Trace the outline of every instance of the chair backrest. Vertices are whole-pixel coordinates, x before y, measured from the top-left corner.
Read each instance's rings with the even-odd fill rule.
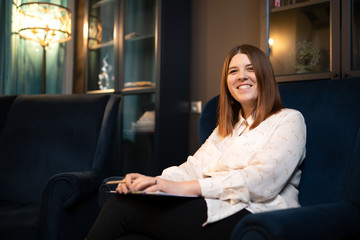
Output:
[[[358,106],[360,102],[359,94],[360,88],[360,79],[340,79],[338,80],[329,80],[309,81],[294,83],[280,84],[279,87],[282,100],[285,107],[299,110],[304,116],[307,127],[307,156],[302,166],[303,172],[299,189],[299,200],[301,205],[308,205],[333,202],[344,198],[360,200],[360,112]],[[199,123],[199,133],[201,144],[205,141],[216,125],[217,113],[218,95],[205,104]]]
[[[282,99],[286,107],[298,109],[304,116],[307,127],[307,156],[302,167],[303,172],[299,189],[299,200],[301,205],[308,205],[335,202],[346,197],[345,195],[345,187],[350,186],[359,185],[360,179],[360,174],[355,178],[348,178],[348,172],[353,169],[359,171],[360,159],[353,159],[359,155],[359,142],[360,112],[358,106],[360,102],[359,97],[360,83],[360,79],[341,79],[337,80],[327,80],[279,85]],[[354,188],[351,192],[360,192],[359,188]]]
[[[200,116],[198,127],[200,144],[203,144],[210,135],[215,128],[217,124],[218,114],[218,106],[219,96],[217,95],[208,101],[205,105]]]
[[[0,192],[1,200],[33,202],[40,202],[41,193],[48,179],[55,174],[63,172],[73,172],[101,168],[101,161],[106,161],[95,156],[102,151],[106,151],[107,145],[101,143],[110,131],[114,132],[114,127],[110,127],[109,118],[118,107],[119,97],[107,95],[23,95],[16,98],[8,114],[0,140]],[[103,132],[105,127],[107,132]]]
[[[1,96],[0,99],[0,136],[1,136],[5,123],[6,120],[10,109],[13,103],[17,96],[15,95],[11,95],[9,96]]]

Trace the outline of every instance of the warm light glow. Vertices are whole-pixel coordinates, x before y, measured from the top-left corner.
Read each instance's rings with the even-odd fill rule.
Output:
[[[270,47],[274,44],[274,39],[273,38],[269,38],[268,42]]]
[[[19,16],[19,35],[23,38],[31,40],[38,42],[43,46],[47,46],[51,43],[58,42],[64,42],[70,40],[71,36],[71,11],[68,9],[59,5],[48,3],[36,3],[32,2],[30,3],[25,3],[20,5],[18,10]]]
[[[89,21],[88,36],[89,42],[88,44],[90,48],[93,47],[97,46],[102,40],[102,28],[100,20],[93,16],[89,16]]]

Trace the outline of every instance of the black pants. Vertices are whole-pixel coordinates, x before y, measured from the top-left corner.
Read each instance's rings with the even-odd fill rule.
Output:
[[[217,222],[201,227],[207,218],[207,209],[205,200],[202,198],[191,198],[143,195],[132,195],[115,195],[106,202],[87,237],[88,240],[94,240],[135,239],[173,240],[180,239],[198,239],[229,239],[232,231],[238,221],[250,212],[243,210],[229,217]]]

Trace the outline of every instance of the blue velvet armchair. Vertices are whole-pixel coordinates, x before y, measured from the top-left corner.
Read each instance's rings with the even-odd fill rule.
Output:
[[[112,147],[120,98],[115,95],[21,95],[17,96],[0,96],[0,239],[44,239],[48,240],[57,239],[83,239],[87,234],[99,211],[97,200],[98,189],[103,179],[110,174]]]
[[[281,96],[285,107],[297,109],[304,115],[307,126],[307,155],[301,167],[302,176],[299,188],[299,201],[302,207],[248,215],[237,224],[232,233],[231,240],[356,240],[360,240],[360,112],[359,108],[360,102],[360,78],[353,79],[323,80],[283,84],[279,85]],[[199,131],[200,143],[204,142],[216,126],[217,122],[218,95],[207,103],[202,112],[199,123]],[[103,204],[110,196],[106,192],[114,189],[114,185],[106,185],[105,181],[119,179],[119,177],[111,177],[104,180],[99,193],[99,204]]]
[[[299,188],[299,196],[300,208],[274,211],[257,214],[248,215],[237,224],[232,234],[231,240],[317,240],[321,239],[332,240],[353,240],[360,239],[360,114],[359,105],[360,79],[341,79],[335,80],[311,81],[283,84],[279,86],[282,99],[285,107],[298,109],[304,115],[307,126],[307,156],[302,166],[302,176]],[[200,140],[204,142],[216,125],[217,117],[216,117],[218,97],[214,97],[205,105],[199,124]]]

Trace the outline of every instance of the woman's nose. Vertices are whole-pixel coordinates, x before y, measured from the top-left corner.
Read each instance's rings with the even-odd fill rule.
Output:
[[[237,79],[239,80],[243,80],[247,79],[247,76],[245,71],[239,71],[238,74]]]

